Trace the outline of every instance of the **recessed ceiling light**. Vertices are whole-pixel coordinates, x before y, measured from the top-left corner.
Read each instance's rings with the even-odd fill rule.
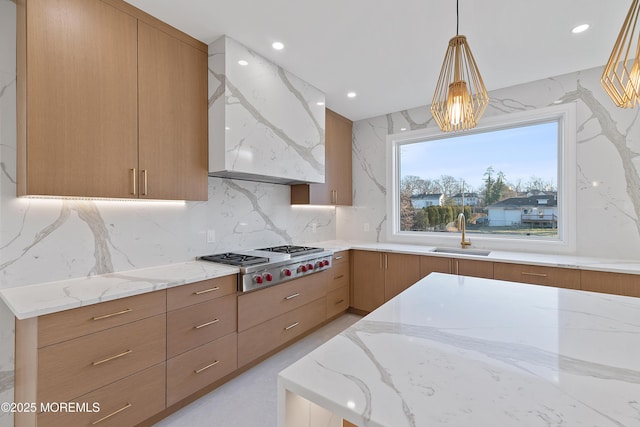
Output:
[[[585,31],[590,27],[589,24],[582,24],[575,27],[571,30],[572,33],[577,34]]]
[[[399,130],[403,131],[406,131],[407,128],[404,127]]]
[[[321,101],[319,101],[316,103],[318,106],[322,106],[325,105],[325,102]]]
[[[246,66],[248,65],[248,61],[244,60],[240,60],[239,59],[238,64],[242,66]]]
[[[350,98],[355,98],[357,94],[354,92],[348,92],[347,95]]]
[[[273,49],[278,50],[282,50],[284,48],[284,44],[281,42],[277,41],[273,43],[272,44]]]

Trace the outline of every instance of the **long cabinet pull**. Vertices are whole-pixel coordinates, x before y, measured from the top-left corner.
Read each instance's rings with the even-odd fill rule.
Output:
[[[132,168],[131,170],[130,168],[132,179],[132,184],[131,193],[132,195],[136,195],[137,191],[137,175],[136,168]]]
[[[388,268],[388,255],[386,254],[384,254],[385,265],[386,266],[384,267],[386,271]]]
[[[194,329],[200,329],[202,328],[216,323],[219,322],[219,319],[217,318],[213,320],[197,326],[194,326]]]
[[[458,275],[459,273],[459,263],[457,259],[455,261],[455,274]]]
[[[192,293],[195,295],[199,295],[204,294],[210,292],[216,291],[220,289],[217,285],[216,287],[211,288],[199,291]]]
[[[134,351],[130,350],[127,350],[123,352],[109,357],[92,363],[93,366],[97,366],[104,363],[114,360],[132,353]]]
[[[340,260],[344,258],[343,256],[336,256],[335,255],[334,260]]]
[[[335,305],[337,305],[342,303],[346,300],[343,299],[338,300],[340,301],[335,302],[334,306]]]
[[[547,274],[541,273],[523,272],[521,272],[521,275],[529,276],[542,277],[547,277]]]
[[[94,317],[91,319],[95,321],[105,319],[124,314],[129,313],[133,311],[133,309],[129,308],[126,309],[118,312],[117,312],[99,316]]]
[[[133,406],[131,403],[127,403],[125,406],[101,418],[93,422],[92,421],[92,425],[96,425],[121,412]]]
[[[218,364],[220,360],[216,360],[210,364],[198,369],[194,370],[194,373],[198,374]]]
[[[299,322],[296,322],[284,328],[285,331],[287,331],[299,325]]]
[[[143,180],[143,188],[142,195],[148,195],[148,171],[146,170],[142,170]]]
[[[301,295],[299,293],[295,293],[295,294],[290,295],[284,298],[286,300],[290,300],[299,296]]]

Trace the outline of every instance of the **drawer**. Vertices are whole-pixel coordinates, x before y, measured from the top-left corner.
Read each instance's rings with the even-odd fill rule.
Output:
[[[42,316],[38,318],[38,347],[42,347],[74,338],[86,335],[131,322],[166,312],[166,294],[163,290],[96,304]]]
[[[287,312],[295,309],[326,295],[328,274],[330,270],[320,272],[284,283],[238,296],[238,333]]]
[[[175,287],[167,289],[167,311],[175,310],[180,308],[229,295],[237,293],[237,275],[229,275],[221,277]]]
[[[326,296],[319,299],[290,312],[284,314],[238,334],[238,367],[243,366],[271,351],[318,325],[326,319]]]
[[[561,268],[502,263],[494,263],[494,278],[498,280],[505,280],[525,283],[542,285],[573,289],[580,289],[580,273],[578,270]]]
[[[347,249],[346,251],[342,251],[336,252],[333,254],[332,261],[332,265],[342,264],[346,264],[348,265],[350,261],[350,253]]]
[[[38,384],[37,397],[39,402],[57,402],[66,401],[90,392],[146,368],[164,361],[166,345],[166,322],[165,314],[163,314],[39,349],[38,354]]]
[[[349,306],[349,286],[345,286],[328,292],[326,301],[327,319],[335,316],[347,310]]]
[[[70,426],[87,427],[99,426],[106,427],[132,426],[137,424],[165,409],[165,363],[161,363],[73,400],[73,402],[82,404],[86,403],[90,409],[95,401],[99,406],[99,412],[78,412],[74,413],[56,412],[46,412],[38,414],[38,425],[50,427],[66,427]]]
[[[349,263],[341,263],[336,265],[333,265],[331,269],[327,270],[330,278],[328,284],[328,291],[340,288],[344,286],[348,286],[350,281],[350,267]]]
[[[234,294],[201,303],[167,313],[167,359],[186,351],[236,331],[237,306],[235,292]]]
[[[585,270],[581,272],[581,290],[614,294],[637,297],[640,297],[640,275]]]
[[[233,372],[237,366],[237,333],[232,333],[226,336],[182,354],[167,361],[167,405],[170,406],[177,402]]]

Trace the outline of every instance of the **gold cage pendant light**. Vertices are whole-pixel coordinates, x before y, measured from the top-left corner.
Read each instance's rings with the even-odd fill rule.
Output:
[[[602,76],[601,83],[615,104],[622,108],[632,108],[640,102],[640,29],[638,25],[638,18],[640,14],[640,0],[633,0],[632,4],[627,15]]]
[[[446,132],[457,131],[474,128],[488,105],[489,98],[481,76],[465,36],[458,34],[459,18],[458,1],[456,1],[456,17],[457,21],[456,36],[450,39],[432,102],[431,107],[431,113],[441,130]]]

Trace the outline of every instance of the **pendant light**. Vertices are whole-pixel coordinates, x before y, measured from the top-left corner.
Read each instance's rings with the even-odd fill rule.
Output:
[[[458,35],[459,17],[458,0],[456,0],[456,36],[450,39],[432,102],[431,111],[434,118],[441,130],[446,132],[463,130],[475,127],[489,102],[489,98],[477,66],[468,44],[465,35]]]
[[[617,106],[623,108],[632,108],[640,102],[640,30],[638,26],[638,18],[640,14],[640,0],[633,0],[632,4],[627,15],[602,76],[601,81],[604,88]]]

